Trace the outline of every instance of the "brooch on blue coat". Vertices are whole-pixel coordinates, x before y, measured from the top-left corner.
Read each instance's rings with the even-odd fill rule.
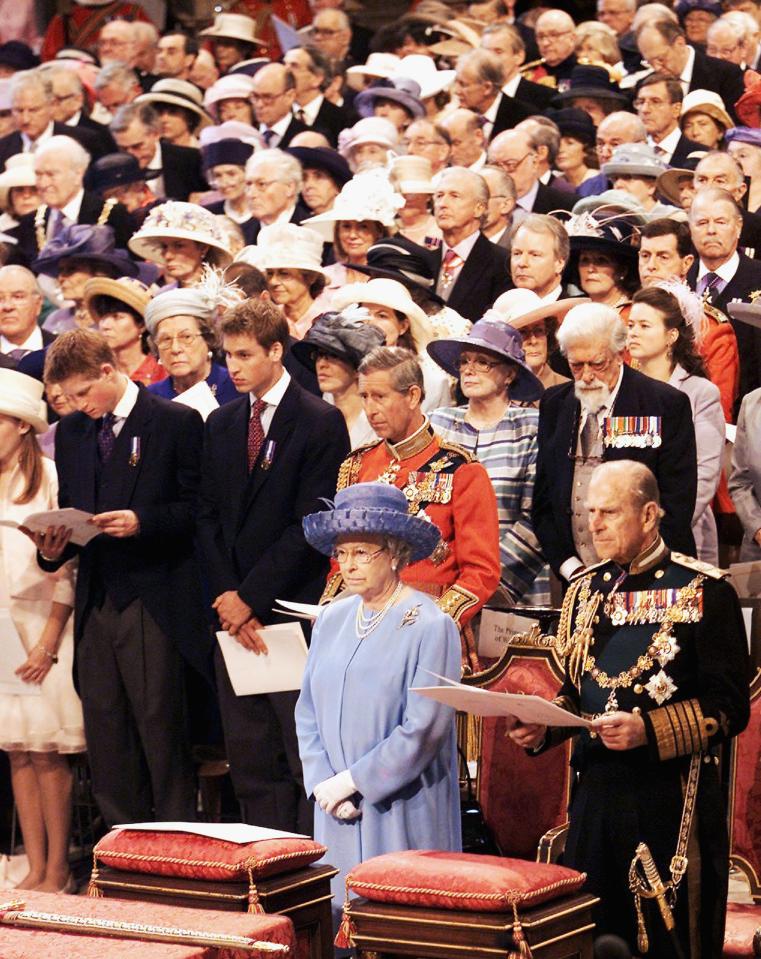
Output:
[[[405,626],[414,624],[417,620],[419,616],[420,604],[417,605],[407,610],[404,614],[398,628],[400,629]]]

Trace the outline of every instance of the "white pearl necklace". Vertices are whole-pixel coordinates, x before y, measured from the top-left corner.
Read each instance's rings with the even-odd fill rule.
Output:
[[[403,583],[400,581],[383,607],[379,610],[371,613],[369,617],[364,614],[364,605],[361,601],[357,608],[355,627],[356,634],[358,639],[362,640],[366,638],[379,626],[385,616],[396,602],[403,588]]]

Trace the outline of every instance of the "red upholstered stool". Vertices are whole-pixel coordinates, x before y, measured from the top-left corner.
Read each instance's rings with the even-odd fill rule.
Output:
[[[736,957],[761,957],[761,918],[758,907],[751,904],[729,903],[727,909],[727,923],[724,942],[723,955],[724,959],[736,959]]]
[[[360,957],[414,956],[423,959],[450,959],[459,955],[474,959],[492,959],[496,956],[544,959],[592,959],[594,925],[591,912],[598,899],[581,891],[586,875],[561,866],[499,857],[431,851],[411,851],[381,855],[359,865],[347,876],[347,900],[336,946],[356,946]],[[361,898],[348,898],[351,892]]]
[[[89,895],[138,900],[207,909],[287,915],[294,923],[297,941],[297,959],[329,959],[333,955],[330,881],[338,871],[330,865],[312,865],[326,853],[325,847],[308,838],[279,838],[243,844],[186,833],[121,829],[110,831],[94,848]]]

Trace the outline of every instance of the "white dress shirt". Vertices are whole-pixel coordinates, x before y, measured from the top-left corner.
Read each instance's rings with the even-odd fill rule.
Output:
[[[27,352],[37,351],[43,349],[43,342],[41,329],[37,325],[23,343],[15,344],[8,340],[4,335],[0,335],[0,352],[7,355],[16,350],[23,350]]]
[[[681,131],[678,124],[670,133],[657,143],[650,135],[647,139],[648,144],[654,148],[655,152],[666,164],[670,164],[674,152],[681,136]]]
[[[297,118],[299,111],[303,113],[304,118],[303,122],[309,126],[313,126],[316,120],[317,115],[324,101],[324,96],[320,94],[304,106],[294,102],[293,107],[293,113]]]
[[[259,131],[263,134],[268,130],[274,131],[275,136],[271,137],[267,146],[270,148],[278,147],[294,115],[290,112],[269,127],[265,124],[260,124]]]
[[[739,266],[739,255],[736,250],[731,257],[726,262],[716,269],[712,271],[703,263],[702,258],[699,262],[697,281],[696,286],[708,272],[713,272],[723,281],[725,285],[732,280]]]
[[[150,179],[146,179],[147,184],[155,196],[160,199],[166,197],[166,190],[163,175],[158,177]],[[162,168],[162,152],[160,142],[157,142],[155,153],[148,166],[146,172],[153,170],[158,170]]]
[[[517,205],[527,212],[529,213],[533,211],[533,207],[535,202],[539,187],[539,180],[537,179],[534,183],[533,187],[525,194],[522,196],[517,198]]]
[[[267,435],[277,408],[282,400],[291,380],[290,374],[284,368],[281,376],[274,385],[259,398],[267,405],[260,415],[263,430],[265,436]],[[258,398],[253,394],[249,394],[251,407]]]
[[[113,434],[118,437],[122,429],[126,420],[133,410],[138,398],[139,390],[136,384],[131,380],[125,377],[126,381],[126,385],[125,390],[112,412],[115,418],[113,426]]]
[[[22,132],[21,135],[23,147],[22,148],[23,152],[35,152],[44,142],[52,137],[54,132],[54,125],[52,120],[39,137],[33,140],[26,134]]]

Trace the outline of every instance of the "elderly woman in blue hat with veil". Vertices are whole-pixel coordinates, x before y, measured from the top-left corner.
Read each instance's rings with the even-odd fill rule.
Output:
[[[527,365],[520,332],[511,325],[485,317],[473,326],[467,336],[432,341],[427,347],[428,353],[443,370],[459,379],[460,388],[468,405],[436,409],[431,415],[431,423],[441,437],[468,450],[483,464],[493,485],[497,499],[500,535],[501,584],[513,601],[546,606],[549,602],[549,569],[532,527],[531,511],[538,444],[538,409],[517,405],[537,401],[543,392],[542,383]],[[537,320],[544,314],[539,310],[530,314]]]
[[[408,513],[406,497],[394,486],[381,483],[359,483],[337,492],[334,509],[305,516],[303,523],[306,539],[315,549],[337,560],[348,592],[322,610],[316,622],[295,717],[306,792],[315,799],[314,837],[329,849],[329,861],[340,869],[332,888],[337,909],[343,900],[345,875],[359,862],[382,853],[411,849],[461,850],[455,711],[409,691],[411,687],[436,684],[433,674],[454,679],[460,678],[460,640],[456,625],[429,596],[404,585],[399,576],[404,566],[429,556],[439,543],[436,525]]]

